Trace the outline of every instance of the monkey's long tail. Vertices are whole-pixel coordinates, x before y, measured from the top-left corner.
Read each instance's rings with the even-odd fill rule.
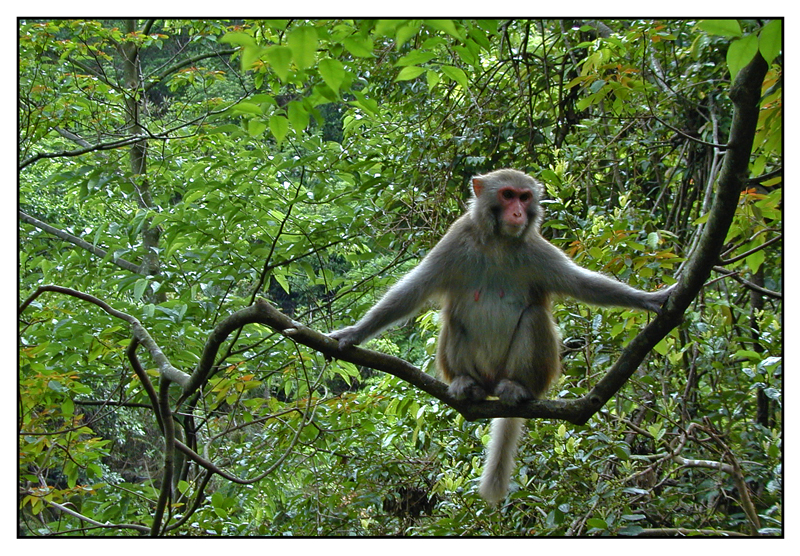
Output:
[[[493,506],[506,496],[511,474],[514,468],[515,457],[519,440],[524,424],[525,419],[515,418],[494,418],[490,426],[490,439],[488,447],[486,460],[481,478],[479,491],[482,497]]]

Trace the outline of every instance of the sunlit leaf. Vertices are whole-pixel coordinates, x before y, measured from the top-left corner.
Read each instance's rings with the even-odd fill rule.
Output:
[[[741,26],[737,20],[715,19],[703,20],[698,23],[699,28],[710,34],[728,37],[741,37],[742,33]]]
[[[766,24],[759,34],[759,50],[766,61],[770,64],[780,52],[782,47],[782,21],[778,20],[773,20]]]
[[[265,57],[280,79],[284,82],[288,80],[289,69],[292,59],[292,49],[286,46],[270,46],[265,52]]]
[[[273,115],[269,120],[269,126],[272,133],[279,143],[283,141],[289,130],[289,122],[286,117],[279,115]]]
[[[296,65],[302,69],[308,68],[314,65],[318,41],[316,29],[307,25],[294,28],[288,33],[288,45],[292,52],[293,59]]]
[[[736,76],[743,67],[750,63],[758,51],[758,37],[755,35],[749,35],[741,39],[732,42],[728,50],[726,59],[732,81]]]
[[[325,58],[319,62],[318,69],[325,83],[338,95],[339,89],[344,81],[345,77],[345,70],[343,64],[338,60],[330,58]]]
[[[395,79],[397,81],[402,81],[414,79],[426,71],[425,68],[414,66],[407,66],[400,71]]]

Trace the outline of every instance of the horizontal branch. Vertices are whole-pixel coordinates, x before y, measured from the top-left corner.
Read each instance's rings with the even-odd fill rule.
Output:
[[[767,289],[760,286],[741,277],[737,272],[718,266],[714,266],[713,270],[724,275],[724,276],[732,278],[736,281],[748,288],[769,297],[776,299],[783,299],[782,293]]]
[[[56,228],[37,219],[27,214],[22,211],[18,211],[19,219],[35,227],[84,249],[97,256],[104,259],[107,255],[106,251],[86,241],[63,230]],[[121,268],[137,274],[140,274],[140,266],[121,258],[113,257],[109,260]]]
[[[111,150],[137,143],[148,138],[143,136],[132,136],[127,138],[83,147],[77,149],[53,152],[43,152],[35,154],[31,156],[19,163],[18,170],[21,170],[33,163],[43,159],[66,157],[75,157],[92,152]]]
[[[64,513],[72,516],[93,526],[98,528],[115,529],[132,529],[140,532],[141,533],[146,533],[150,530],[148,527],[137,524],[116,524],[102,523],[83,515],[78,512],[67,507],[42,497],[43,501],[56,509]]]

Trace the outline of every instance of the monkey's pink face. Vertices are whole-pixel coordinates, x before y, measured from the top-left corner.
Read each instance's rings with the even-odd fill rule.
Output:
[[[529,218],[528,210],[533,200],[533,194],[529,189],[508,186],[498,189],[497,194],[501,209],[500,219],[501,229],[504,234],[514,237],[519,237],[527,227]]]

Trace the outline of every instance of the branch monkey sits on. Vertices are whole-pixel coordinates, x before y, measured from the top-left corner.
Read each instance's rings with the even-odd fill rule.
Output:
[[[581,267],[541,236],[542,208],[540,204],[543,188],[535,179],[517,170],[504,169],[471,178],[472,196],[468,212],[459,218],[419,265],[402,278],[355,324],[329,334],[343,348],[366,341],[395,323],[415,314],[431,298],[441,305],[441,328],[436,356],[437,366],[449,386],[449,393],[458,400],[481,401],[491,394],[510,406],[543,396],[560,371],[560,341],[551,314],[551,298],[556,295],[570,296],[590,304],[627,307],[657,312],[672,292],[670,288],[648,293]],[[496,418],[491,422],[491,437],[480,486],[481,495],[493,505],[506,495],[524,418]]]

